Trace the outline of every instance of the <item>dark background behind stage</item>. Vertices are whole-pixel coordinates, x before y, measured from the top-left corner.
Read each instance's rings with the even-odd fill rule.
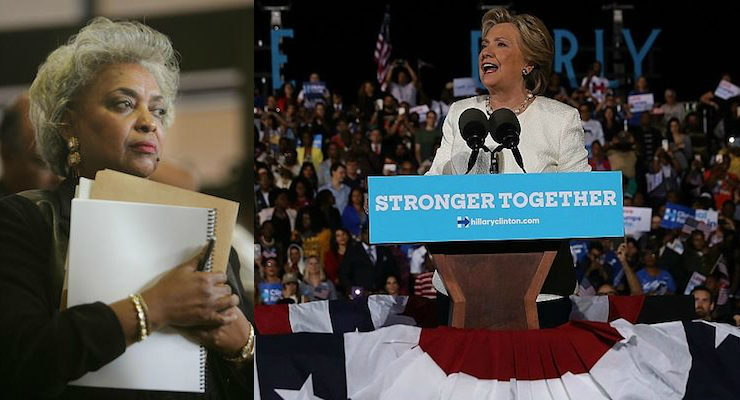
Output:
[[[738,80],[737,67],[740,18],[728,2],[633,2],[634,10],[624,10],[623,27],[631,30],[638,51],[654,27],[662,30],[643,63],[643,68],[658,101],[662,101],[662,92],[667,85],[677,89],[679,100],[694,98],[716,87],[722,73],[731,72],[734,81]],[[286,39],[282,50],[289,57],[284,72],[286,80],[293,80],[300,85],[311,71],[319,72],[332,91],[338,91],[352,102],[362,81],[375,79],[374,47],[387,3],[382,1],[347,2],[335,3],[308,1],[293,1],[290,10],[282,14],[283,28],[294,29],[294,39]],[[432,2],[426,1],[394,1],[390,3],[391,22],[390,33],[393,49],[391,58],[407,58],[415,68],[419,59],[433,66],[422,68],[421,75],[425,89],[431,97],[438,98],[444,83],[453,79],[470,75],[470,30],[479,29],[482,13],[479,1]],[[602,10],[602,6],[611,2],[512,1],[509,8],[517,12],[533,14],[542,19],[549,30],[566,29],[574,33],[578,40],[579,50],[573,61],[578,83],[594,58],[594,29],[603,29],[606,61],[606,77],[611,78],[612,10]],[[255,39],[264,41],[268,49],[255,52],[255,69],[269,71],[269,42],[270,16],[260,6],[277,2],[257,2],[255,21]],[[630,77],[634,69],[632,58],[623,43],[625,67]]]

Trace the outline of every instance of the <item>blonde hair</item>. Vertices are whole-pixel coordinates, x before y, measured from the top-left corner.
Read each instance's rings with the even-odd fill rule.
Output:
[[[68,148],[61,134],[75,99],[105,66],[121,63],[133,63],[141,65],[151,73],[158,85],[164,100],[166,112],[162,122],[165,128],[170,126],[174,118],[174,101],[179,85],[179,72],[178,57],[168,37],[139,22],[115,22],[103,17],[97,17],[84,27],[65,44],[54,50],[40,67],[30,90],[30,119],[36,131],[36,139],[40,154],[56,174],[66,176],[68,172],[67,160]]]
[[[306,266],[304,273],[304,279],[303,277],[304,282],[310,283],[309,279],[310,279],[309,275],[312,273],[309,270],[310,260],[315,258],[318,271],[319,279],[322,282],[326,280],[326,276],[324,268],[321,264],[321,262],[317,256],[312,256],[305,258]]]
[[[524,78],[526,88],[536,94],[541,94],[546,90],[551,71],[554,52],[554,42],[549,32],[542,21],[537,17],[527,14],[516,15],[504,8],[494,8],[485,13],[482,19],[482,37],[486,36],[488,32],[494,25],[502,23],[511,23],[518,30],[520,38],[519,42],[525,62],[533,64],[534,68]]]

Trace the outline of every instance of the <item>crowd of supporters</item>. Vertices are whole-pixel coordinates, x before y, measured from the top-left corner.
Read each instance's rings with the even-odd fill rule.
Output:
[[[435,267],[423,245],[377,246],[367,242],[367,176],[425,174],[442,139],[442,124],[451,103],[456,100],[451,81],[435,99],[428,94],[408,61],[397,61],[381,86],[368,79],[353,94],[335,92],[315,73],[297,87],[289,81],[272,93],[255,93],[255,275],[258,303],[298,302],[381,293],[436,296],[430,280]],[[740,128],[739,97],[721,98],[710,87],[700,98],[683,98],[664,81],[662,93],[653,92],[645,76],[637,78],[632,89],[612,88],[596,61],[577,88],[566,88],[557,74],[552,75],[545,95],[573,106],[580,111],[592,171],[622,171],[625,206],[650,208],[652,219],[649,232],[631,232],[622,240],[571,241],[580,294],[633,294],[662,295],[707,293],[712,306],[705,318],[731,322],[740,319],[740,252],[735,226],[740,219],[736,206],[740,200]],[[654,103],[639,111],[629,96],[652,93]],[[680,206],[691,218],[669,223],[663,217]],[[731,83],[729,74],[720,79]]]

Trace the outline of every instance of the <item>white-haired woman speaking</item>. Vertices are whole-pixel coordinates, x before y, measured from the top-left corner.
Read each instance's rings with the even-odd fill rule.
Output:
[[[238,259],[231,254],[228,273],[196,272],[196,265],[205,252],[172,269],[147,290],[111,304],[95,303],[74,306],[59,312],[69,229],[70,205],[78,176],[94,178],[96,171],[107,168],[142,177],[149,177],[157,168],[167,130],[174,118],[173,102],[178,89],[179,69],[175,52],[166,36],[142,24],[134,22],[113,22],[104,18],[96,18],[69,41],[52,52],[41,66],[30,90],[31,107],[30,112],[41,154],[54,172],[66,178],[57,190],[52,192],[32,191],[0,200],[0,310],[0,397],[105,398],[112,396],[134,397],[138,394],[67,386],[69,382],[110,362],[124,352],[129,345],[146,337],[142,324],[152,332],[166,325],[187,328],[208,348],[206,398],[246,395],[252,376],[247,359],[253,348],[253,329],[245,317],[246,307],[238,277]],[[139,314],[140,307],[149,311]]]

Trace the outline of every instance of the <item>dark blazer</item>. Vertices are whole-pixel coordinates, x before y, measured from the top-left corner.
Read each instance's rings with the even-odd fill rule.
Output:
[[[253,382],[252,364],[237,366],[225,360],[215,351],[208,351],[206,373],[206,394],[140,391],[68,386],[67,382],[78,378],[88,371],[97,370],[124,352],[127,346],[119,321],[111,308],[102,302],[78,305],[59,312],[60,299],[70,224],[70,205],[74,192],[74,184],[67,179],[55,192],[35,191],[7,197],[0,201],[0,315],[0,338],[5,345],[0,347],[0,399],[26,398],[115,399],[204,399],[245,398],[252,388]],[[228,282],[234,292],[240,296],[240,308],[247,318],[253,319],[253,306],[245,296],[239,277],[239,260],[232,248],[227,272]]]
[[[381,153],[379,154],[374,153],[371,147],[368,151],[368,162],[371,169],[371,174],[381,174],[383,165],[385,158],[386,145],[381,145]]]
[[[398,269],[393,256],[388,248],[380,246],[376,246],[376,253],[377,255],[375,264],[372,263],[362,243],[356,243],[348,248],[344,258],[340,266],[339,273],[341,285],[348,291],[354,286],[360,286],[369,291],[376,292],[384,289],[386,277],[392,274],[398,276]]]

